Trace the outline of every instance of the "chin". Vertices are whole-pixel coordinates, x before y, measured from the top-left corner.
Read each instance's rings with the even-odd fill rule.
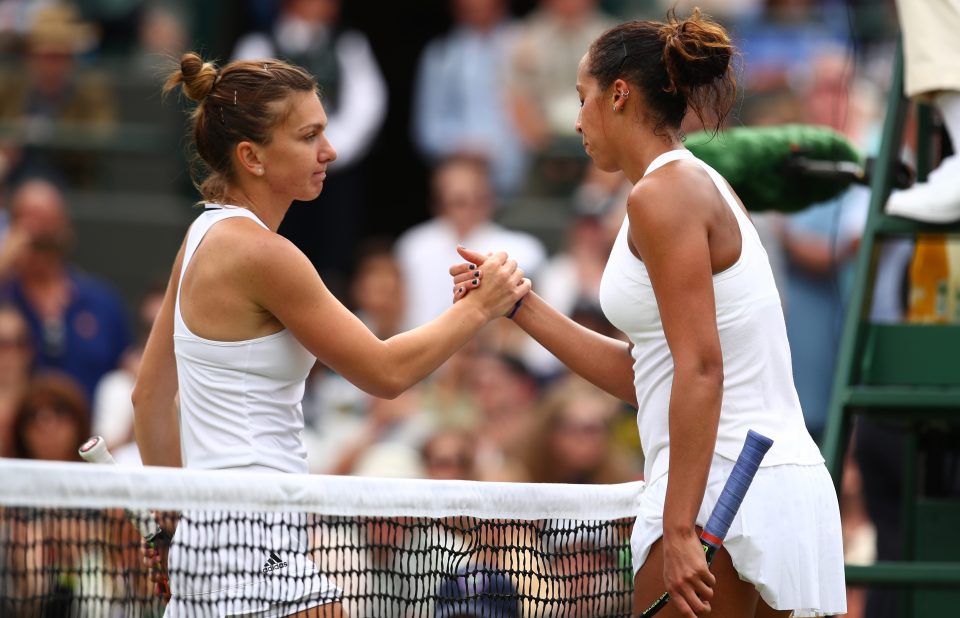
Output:
[[[318,198],[322,191],[322,184],[321,187],[308,191],[301,195],[296,198],[298,201],[307,202],[312,201]]]
[[[614,173],[620,171],[620,167],[612,162],[600,160],[593,158],[594,164],[599,170],[608,173]]]

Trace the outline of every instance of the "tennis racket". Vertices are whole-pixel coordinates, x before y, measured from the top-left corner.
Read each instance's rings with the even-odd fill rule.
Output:
[[[134,510],[124,509],[129,520],[139,532],[149,548],[157,550],[160,543],[170,545],[170,536],[160,526],[152,512],[145,510]],[[80,456],[87,462],[101,464],[112,464],[116,463],[103,438],[99,436],[92,436],[78,450]],[[160,581],[158,582],[159,592],[167,599],[170,595],[168,574],[162,572]]]
[[[723,541],[764,456],[774,441],[753,431],[749,430],[742,450],[722,490],[715,507],[702,531],[700,538],[708,566],[712,563],[713,557],[722,545]],[[669,600],[669,593],[665,592],[646,610],[640,614],[638,618],[648,618],[659,612]]]

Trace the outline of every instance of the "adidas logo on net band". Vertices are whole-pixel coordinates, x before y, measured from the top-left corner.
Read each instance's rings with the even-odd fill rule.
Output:
[[[271,551],[268,559],[264,564],[261,571],[264,574],[286,567],[289,564],[285,561],[282,561],[278,554],[274,551]]]

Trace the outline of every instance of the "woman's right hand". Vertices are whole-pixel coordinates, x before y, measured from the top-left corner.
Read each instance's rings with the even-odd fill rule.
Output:
[[[476,269],[470,272],[468,281],[456,286],[464,291],[466,287],[473,287],[473,292],[470,296],[471,301],[480,304],[490,320],[510,313],[518,301],[528,294],[532,286],[530,280],[525,278],[522,269],[518,268],[516,261],[509,258],[506,253],[500,252],[487,256],[483,256],[470,252],[468,259],[473,259]],[[478,286],[482,278],[484,285]]]

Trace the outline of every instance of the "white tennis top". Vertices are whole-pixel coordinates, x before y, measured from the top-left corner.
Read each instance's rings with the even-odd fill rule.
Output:
[[[766,253],[754,228],[720,175],[686,149],[664,152],[649,165],[645,175],[670,162],[685,158],[701,163],[738,219],[742,240],[741,256],[731,267],[713,277],[717,322],[724,364],[724,387],[715,453],[736,460],[749,428],[776,441],[763,461],[763,467],[787,463],[816,464],[824,460],[806,429],[792,376],[792,365],[781,304]],[[673,374],[673,360],[665,337],[657,304],[645,264],[634,256],[628,245],[629,217],[624,220],[601,280],[600,303],[607,318],[633,342],[634,380],[638,404],[638,426],[645,459],[645,480],[651,482],[667,471],[670,445],[668,420]]]
[[[302,435],[304,423],[301,405],[306,378],[316,359],[287,330],[246,341],[215,341],[202,338],[192,333],[183,320],[180,308],[181,291],[178,287],[174,323],[174,343],[179,383],[181,443],[184,467],[209,469],[242,468],[307,474],[308,469]],[[252,212],[238,207],[210,207],[195,220],[188,233],[180,276],[181,283],[192,257],[208,230],[217,223],[231,217],[247,217],[266,227]]]

